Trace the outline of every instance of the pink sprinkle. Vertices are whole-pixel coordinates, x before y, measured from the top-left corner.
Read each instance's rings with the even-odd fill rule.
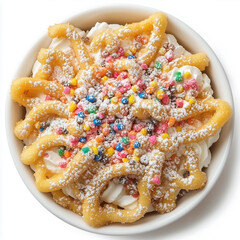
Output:
[[[96,125],[92,122],[89,123],[89,124],[91,128],[94,128],[95,126]]]
[[[177,107],[178,107],[182,108],[183,106],[183,100],[179,98],[177,100],[176,98],[176,103]]]
[[[148,69],[148,65],[144,63],[142,63],[141,66],[143,70],[144,70]]]
[[[78,138],[74,138],[70,141],[73,146],[76,146],[78,144],[79,140]]]
[[[46,153],[45,152],[44,157],[49,157],[49,155],[50,154]]]
[[[84,111],[83,107],[82,107],[81,103],[77,105],[77,107],[80,111]]]
[[[102,113],[98,113],[98,115],[99,119],[103,119],[104,118],[104,114]]]
[[[174,86],[175,85],[175,81],[173,80],[170,81],[170,86]]]
[[[123,79],[126,79],[128,76],[129,75],[125,72],[121,72],[121,74],[120,74]]]
[[[116,125],[113,126],[114,131],[117,131],[118,129]]]
[[[62,91],[66,94],[69,94],[70,92],[70,88],[68,87],[64,87],[64,91]]]
[[[157,139],[156,135],[153,135],[149,137],[149,142],[154,145],[156,143]]]
[[[120,132],[120,134],[123,138],[123,136],[127,136],[128,134],[128,132],[124,130]]]
[[[113,75],[114,78],[117,78],[120,74],[118,72],[114,72]]]
[[[120,156],[122,158],[127,158],[125,157],[129,154],[128,153],[127,151],[120,151],[122,152],[118,152],[118,156]]]
[[[119,47],[118,52],[117,50],[117,55],[118,57],[122,57],[124,54],[124,48],[123,47]]]
[[[161,134],[167,132],[168,127],[168,123],[163,123],[161,127],[160,128]]]
[[[142,79],[138,79],[137,81],[137,85],[140,87],[143,87],[145,85]]]
[[[62,135],[62,127],[58,127],[60,128],[57,128],[56,133],[60,135],[61,133]]]
[[[121,159],[117,158],[116,158],[112,161],[112,165],[113,164],[121,163],[123,161]]]
[[[179,126],[183,127],[184,125],[184,121],[180,121],[178,122]]]
[[[188,80],[188,85],[194,90],[198,90],[199,86],[198,88],[198,84],[196,80],[197,79],[192,78],[194,79]]]
[[[172,61],[174,57],[173,52],[172,50],[169,50],[165,55],[166,58],[169,62]]]
[[[136,135],[128,133],[128,137],[132,140],[136,138]]]
[[[126,88],[122,86],[123,87],[118,88],[118,91],[123,94],[124,93],[128,90]]]
[[[63,161],[65,162],[59,162],[59,167],[64,168],[66,168],[67,164],[67,162]]]
[[[153,183],[157,185],[160,185],[161,183],[159,176],[155,175],[152,180]]]
[[[106,57],[105,60],[107,62],[111,62],[112,60],[112,56],[110,55]]]
[[[77,108],[74,112],[75,116],[76,115],[83,110],[79,109],[81,108]]]
[[[52,100],[51,96],[47,95],[46,94],[45,101],[50,100]]]
[[[115,116],[108,115],[107,118],[108,123],[113,123],[115,120]]]
[[[132,87],[130,83],[129,83],[124,86],[127,91],[131,89],[131,87]]]
[[[144,125],[142,124],[136,124],[133,126],[133,130],[137,132],[139,132],[143,129],[141,128],[144,128]]]
[[[168,95],[166,94],[165,93],[162,99],[162,103],[165,105],[169,104],[170,100]]]

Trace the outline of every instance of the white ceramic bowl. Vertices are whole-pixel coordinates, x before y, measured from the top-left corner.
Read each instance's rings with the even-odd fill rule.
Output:
[[[16,167],[21,177],[28,188],[38,201],[51,212],[59,218],[76,227],[92,232],[110,235],[126,235],[150,231],[164,226],[178,219],[195,207],[207,194],[214,185],[222,171],[228,155],[232,137],[232,121],[228,122],[223,129],[219,141],[212,147],[212,160],[211,164],[207,170],[208,180],[206,187],[200,191],[194,191],[189,193],[179,201],[176,209],[170,213],[162,215],[158,214],[148,214],[140,220],[132,224],[120,225],[122,224],[113,224],[99,228],[93,228],[89,226],[83,221],[81,217],[74,213],[61,207],[54,202],[50,194],[39,192],[35,186],[33,174],[29,167],[21,163],[20,156],[23,146],[22,142],[17,139],[13,133],[13,129],[17,121],[23,118],[24,111],[19,105],[13,102],[9,96],[7,100],[6,113],[6,124],[8,140],[11,153]],[[233,108],[233,103],[231,91],[227,77],[219,61],[213,51],[201,37],[189,27],[185,24],[167,13],[169,21],[166,32],[174,34],[178,41],[188,50],[193,53],[204,51],[210,59],[210,65],[207,70],[208,75],[212,81],[212,86],[214,90],[214,96],[227,101]],[[105,21],[109,23],[115,23],[124,24],[142,20],[146,18],[154,12],[161,10],[135,6],[117,6],[113,7],[107,7],[95,9],[82,13],[70,18],[66,21],[84,30],[90,29],[98,21]],[[41,47],[48,47],[50,40],[45,32],[41,39],[34,45],[23,60],[16,74],[15,78],[29,76],[34,62]],[[192,220],[197,222],[197,219]]]

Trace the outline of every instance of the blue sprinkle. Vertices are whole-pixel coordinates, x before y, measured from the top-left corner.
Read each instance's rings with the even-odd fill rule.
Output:
[[[80,137],[79,141],[82,143],[85,143],[87,141],[86,137]]]
[[[122,97],[121,101],[123,104],[127,104],[128,103],[128,99],[126,97]]]
[[[120,123],[118,124],[117,125],[118,130],[123,130],[125,126],[123,125],[125,124]]]
[[[111,123],[110,126],[111,129],[115,128],[114,127],[114,123]]]
[[[141,147],[141,143],[137,141],[135,141],[134,146],[134,148],[138,148]]]
[[[94,159],[97,161],[100,161],[102,159],[102,155],[95,155]]]
[[[116,150],[118,151],[122,151],[123,149],[123,147],[122,143],[119,142],[116,146]]]
[[[134,55],[130,55],[129,54],[128,59],[134,59],[136,57]]]
[[[95,100],[96,98],[92,95],[88,95],[86,98],[88,101],[92,103],[96,101]]]
[[[148,95],[144,92],[142,92],[138,94],[139,97],[145,99],[147,96]]]
[[[93,122],[95,126],[100,126],[101,124],[101,120],[98,119],[94,119]]]
[[[39,129],[40,133],[41,132],[45,129],[41,127]]]
[[[78,113],[78,117],[79,117],[84,119],[85,117],[85,115],[83,111],[82,111]]]

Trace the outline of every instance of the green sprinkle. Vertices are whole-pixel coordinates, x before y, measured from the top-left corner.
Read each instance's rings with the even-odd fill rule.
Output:
[[[159,62],[155,62],[155,67],[158,71],[159,70],[162,68],[162,64]]]
[[[128,144],[129,142],[129,138],[125,136],[125,137],[122,138],[122,142],[125,144]]]
[[[58,151],[58,154],[61,156],[65,155],[64,154],[64,150],[60,148]]]
[[[96,111],[96,107],[95,106],[91,106],[87,109],[89,113],[94,113],[95,115]]]
[[[82,148],[83,153],[85,154],[89,152],[89,147],[86,147]]]
[[[181,72],[176,72],[175,77],[175,81],[180,82],[184,79],[183,78]]]

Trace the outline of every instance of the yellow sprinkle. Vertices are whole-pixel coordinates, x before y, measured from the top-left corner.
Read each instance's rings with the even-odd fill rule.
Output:
[[[90,126],[88,124],[84,124],[84,129],[85,131],[89,131],[90,130]]]
[[[133,54],[136,53],[136,47],[132,46],[131,45],[130,50]]]
[[[110,98],[106,95],[105,97],[104,95],[104,100],[108,99]]]
[[[177,126],[176,129],[177,132],[181,132],[182,131],[182,127],[181,126]]]
[[[189,78],[191,77],[191,73],[189,71],[185,71],[187,72],[184,72],[184,78],[188,79]]]
[[[133,54],[132,53],[129,49],[128,52],[127,50],[124,54],[126,57]]]
[[[70,90],[70,95],[73,96],[74,96],[75,92],[75,90],[73,89]]]
[[[128,158],[124,158],[123,157],[122,162],[126,163],[124,162],[129,162],[129,159]]]
[[[135,86],[132,86],[132,91],[134,92],[138,92],[139,88],[137,85],[133,85]]]
[[[72,78],[72,80],[70,82],[71,85],[76,86],[77,84],[77,79],[76,78]]]
[[[105,77],[102,77],[102,81],[105,82],[109,79],[107,76],[103,76]]]
[[[169,134],[165,133],[160,136],[164,139],[169,139]]]
[[[159,51],[160,54],[163,55],[166,53],[166,49],[162,47],[161,47]]]
[[[136,100],[134,96],[132,95],[131,95],[128,100],[129,102],[129,104],[133,104]]]
[[[77,106],[78,105],[74,102],[70,102],[69,107],[69,111],[72,112],[75,110],[76,110]]]
[[[134,149],[133,155],[138,156],[140,155],[139,149]]]
[[[134,156],[133,159],[137,162],[139,162],[140,158],[136,156]]]
[[[98,155],[98,151],[97,147],[92,147],[93,153],[96,155]]]
[[[169,72],[170,68],[170,66],[168,65],[164,65],[162,69],[163,72]]]
[[[112,99],[111,97],[111,103],[116,104],[118,103],[118,98],[117,97],[113,97]]]
[[[111,146],[107,151],[107,154],[109,157],[113,155],[115,151]]]
[[[104,127],[102,128],[108,128],[109,126],[109,124],[108,123],[104,123],[102,126]]]
[[[38,129],[40,128],[40,122],[39,121],[35,124],[35,128]]]
[[[163,90],[158,90],[157,93],[157,97],[160,101],[163,97],[164,95],[165,94]]]
[[[158,84],[157,85],[157,81],[152,81],[151,83],[150,81],[150,86],[156,88],[157,88]]]
[[[190,105],[194,104],[195,102],[195,100],[193,99],[189,99],[189,101],[188,101]]]
[[[142,136],[143,135],[147,135],[147,129],[145,128],[144,127],[141,131]]]
[[[183,88],[181,84],[177,84],[179,85],[176,85],[176,89],[177,93],[182,93],[183,92]]]

